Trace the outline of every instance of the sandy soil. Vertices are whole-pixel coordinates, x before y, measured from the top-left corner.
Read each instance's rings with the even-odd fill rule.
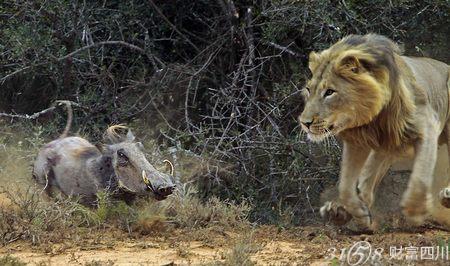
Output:
[[[341,265],[339,255],[344,265],[448,265],[450,261],[445,257],[441,257],[435,252],[438,248],[445,251],[450,239],[448,232],[433,228],[421,228],[411,232],[398,231],[378,233],[371,235],[357,234],[323,226],[299,228],[279,231],[273,227],[261,227],[255,230],[252,235],[253,241],[258,247],[257,252],[250,255],[251,260],[258,265]],[[113,240],[113,236],[106,240],[86,241],[72,245],[68,243],[51,244],[44,246],[32,246],[28,243],[16,242],[0,248],[0,255],[10,254],[31,265],[42,263],[46,265],[84,265],[88,263],[98,263],[95,265],[194,265],[205,264],[218,261],[223,261],[237,239],[243,238],[238,232],[232,232],[212,237],[217,237],[217,243],[206,241],[190,241],[188,233],[178,232],[184,236],[156,237],[147,237],[135,239],[122,239],[118,241]],[[355,252],[356,242],[361,244],[368,243],[371,247],[371,254],[362,246],[365,264],[355,264],[359,258]],[[427,247],[433,247],[434,254],[438,258],[430,259],[420,252]],[[404,248],[399,257],[392,259],[391,247]],[[417,259],[411,252],[416,249]]]

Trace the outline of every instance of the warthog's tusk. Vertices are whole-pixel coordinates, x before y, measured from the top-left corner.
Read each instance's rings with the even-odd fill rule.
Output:
[[[171,172],[170,175],[173,176],[174,172],[174,167],[172,163],[168,160],[166,160],[162,161],[169,164],[171,168]]]
[[[145,170],[142,170],[142,176],[143,180],[146,185],[149,185],[150,183]]]

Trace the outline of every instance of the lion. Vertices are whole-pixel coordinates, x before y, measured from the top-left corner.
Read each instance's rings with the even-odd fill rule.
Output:
[[[403,215],[416,226],[422,224],[430,212],[427,200],[433,196],[437,196],[444,207],[450,208],[450,183],[436,195],[430,195],[433,182],[433,173],[437,157],[437,148],[440,143],[447,143],[448,151],[450,157],[450,128],[449,109],[450,70],[448,64],[429,58],[404,56],[398,46],[391,39],[375,34],[350,35],[340,40],[329,48],[318,53],[312,51],[309,56],[309,69],[313,73],[303,90],[305,107],[299,118],[302,129],[312,141],[319,142],[330,136],[336,136],[343,141],[343,153],[338,187],[339,195],[337,200],[326,202],[320,209],[321,216],[337,225],[343,225],[353,219],[363,228],[374,230],[370,209],[374,201],[374,191],[392,164],[400,159],[413,158],[414,162],[408,184],[400,203]],[[440,222],[450,226],[450,217],[445,217]]]

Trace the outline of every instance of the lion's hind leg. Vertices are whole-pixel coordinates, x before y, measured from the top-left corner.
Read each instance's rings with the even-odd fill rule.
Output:
[[[415,157],[412,171],[407,188],[403,195],[401,202],[402,211],[403,213],[409,221],[416,225],[422,224],[429,214],[427,208],[427,197],[431,194],[431,190],[433,182],[434,170],[437,158],[439,130],[435,125],[436,125],[435,121],[423,119],[425,128],[422,138],[415,143]]]
[[[442,189],[439,193],[439,200],[441,205],[447,208],[450,208],[450,183],[448,183],[446,187]],[[445,134],[447,147],[447,151],[449,160],[450,160],[450,121],[446,123]]]

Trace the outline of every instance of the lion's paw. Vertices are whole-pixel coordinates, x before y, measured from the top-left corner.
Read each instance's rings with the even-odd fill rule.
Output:
[[[405,216],[408,222],[415,226],[418,226],[422,224],[425,220],[427,215],[427,211],[425,203],[425,200],[419,200],[416,198],[412,198],[404,197],[400,205],[401,205],[403,215]]]
[[[439,198],[441,205],[447,208],[450,208],[450,188],[447,187],[447,188],[442,189],[439,194]]]
[[[337,203],[331,201],[327,201],[320,209],[320,214],[323,219],[328,222],[332,222],[333,224],[341,226],[347,223],[352,219],[352,215],[341,205]]]

